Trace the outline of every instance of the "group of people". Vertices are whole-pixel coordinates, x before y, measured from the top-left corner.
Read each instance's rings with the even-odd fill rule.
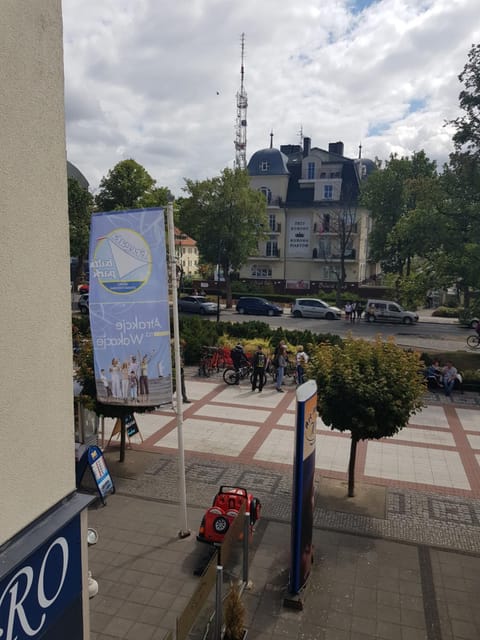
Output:
[[[252,392],[258,388],[259,393],[263,390],[265,375],[269,362],[268,356],[264,353],[262,345],[258,345],[252,361],[253,370],[252,381]],[[282,340],[276,348],[273,357],[273,363],[276,373],[276,388],[277,392],[283,393],[282,385],[286,369],[289,363],[289,354],[286,343]],[[236,384],[239,384],[239,371],[242,366],[250,364],[241,343],[238,343],[231,351],[232,362],[237,374]],[[297,378],[297,384],[302,384],[305,380],[305,365],[308,361],[308,356],[305,352],[303,346],[298,345],[295,357],[295,362]]]
[[[445,366],[441,366],[439,360],[434,360],[427,368],[424,373],[428,383],[433,386],[444,390],[446,396],[450,396],[457,381],[461,383],[462,379],[457,369],[453,365],[451,361],[448,361]]]
[[[114,357],[109,368],[110,381],[105,370],[101,368],[100,377],[104,386],[107,398],[111,398],[118,400],[137,402],[139,398],[144,401],[149,394],[148,373],[148,364],[150,359],[146,355],[139,360],[137,356],[131,355],[129,359],[120,363],[119,359]]]
[[[363,310],[360,302],[356,302],[354,301],[352,302],[348,301],[345,306],[345,317],[346,321],[349,321],[354,324],[356,320],[361,318],[361,315]]]

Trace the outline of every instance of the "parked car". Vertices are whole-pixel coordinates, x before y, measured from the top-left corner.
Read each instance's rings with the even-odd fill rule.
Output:
[[[266,300],[266,299],[258,297],[241,297],[238,301],[236,307],[237,312],[241,314],[266,315],[271,316],[277,316],[283,314],[283,309],[277,305]]]
[[[364,313],[365,320],[372,322],[376,321],[383,322],[400,322],[404,324],[411,324],[418,321],[418,315],[414,312],[404,310],[398,303],[391,301],[369,299],[371,300],[368,300],[366,309]]]
[[[89,293],[85,293],[80,296],[80,297],[78,301],[78,307],[81,313],[84,314],[88,314],[89,312]]]
[[[292,305],[291,310],[291,314],[295,317],[299,318],[303,317],[324,318],[328,320],[341,319],[341,310],[337,307],[328,305],[328,304],[320,299],[306,298],[297,298]]]
[[[208,300],[202,296],[195,296],[185,296],[179,299],[178,304],[178,309],[180,312],[197,313],[201,315],[216,314],[218,309],[217,304]]]
[[[212,505],[206,512],[202,519],[197,537],[197,541],[213,544],[222,542],[225,535],[244,503],[250,514],[250,534],[252,534],[255,523],[260,519],[261,511],[261,504],[259,499],[255,497],[244,488],[239,487],[221,486],[218,492],[214,497]]]

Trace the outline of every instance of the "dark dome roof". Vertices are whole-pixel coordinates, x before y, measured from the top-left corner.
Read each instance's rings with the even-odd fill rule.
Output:
[[[67,174],[68,178],[71,178],[77,180],[81,187],[88,190],[89,184],[85,177],[77,167],[67,160]]]
[[[270,175],[288,175],[287,163],[288,159],[287,156],[277,149],[273,148],[267,148],[255,152],[252,156],[248,164],[248,171],[251,176]]]

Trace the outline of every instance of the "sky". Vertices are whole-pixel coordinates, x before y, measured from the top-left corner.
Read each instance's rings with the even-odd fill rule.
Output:
[[[240,89],[241,37],[245,33],[244,87],[248,97],[247,124],[247,162],[255,151],[270,146],[270,134],[273,130],[273,146],[300,144],[302,134],[311,138],[312,146],[327,149],[329,142],[344,141],[344,156],[356,158],[362,145],[362,157],[385,160],[393,153],[409,155],[422,149],[441,167],[452,150],[452,128],[444,124],[459,115],[458,96],[462,88],[458,79],[472,45],[480,42],[478,0],[242,0],[63,0],[66,131],[68,159],[82,171],[95,194],[102,178],[121,160],[131,158],[142,164],[160,186],[169,188],[176,197],[184,195],[185,178],[198,181],[218,176],[225,167],[234,167],[237,94]]]

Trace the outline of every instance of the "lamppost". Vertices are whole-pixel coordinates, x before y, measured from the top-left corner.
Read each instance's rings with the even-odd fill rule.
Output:
[[[222,243],[220,239],[218,248],[217,265],[216,269],[217,275],[217,316],[216,318],[217,324],[220,320],[220,266]]]

